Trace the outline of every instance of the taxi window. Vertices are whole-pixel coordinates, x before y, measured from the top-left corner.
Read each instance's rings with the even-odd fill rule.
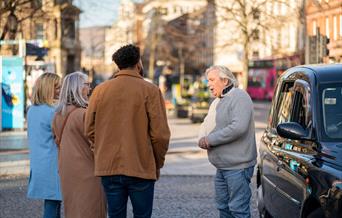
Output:
[[[330,84],[325,86],[321,91],[321,101],[323,124],[324,128],[324,132],[323,136],[327,139],[331,139],[332,140],[337,139],[342,140],[342,88],[341,84]]]
[[[290,91],[293,85],[293,82],[290,83],[285,83],[279,95],[279,99],[277,107],[277,113],[275,113],[275,116],[273,122],[273,128],[276,128],[278,124],[286,122],[290,122],[292,109],[292,104],[294,96],[294,93]]]

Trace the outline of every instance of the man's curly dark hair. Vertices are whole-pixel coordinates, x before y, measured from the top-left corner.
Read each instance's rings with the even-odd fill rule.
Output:
[[[127,68],[131,68],[139,62],[140,58],[140,48],[132,44],[129,44],[124,46],[119,49],[112,55],[112,59],[116,64],[120,70]]]

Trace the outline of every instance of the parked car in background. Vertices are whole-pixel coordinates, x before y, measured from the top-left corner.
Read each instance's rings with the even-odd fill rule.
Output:
[[[209,110],[209,99],[205,101],[197,100],[199,99],[194,99],[193,101],[192,99],[191,105],[189,108],[189,117],[192,123],[203,122]]]
[[[270,112],[268,125],[262,136],[259,151],[260,157],[258,163],[257,176],[258,198],[258,207],[262,217],[342,217],[342,64],[328,65],[300,66],[289,69],[279,78],[275,92]]]
[[[211,101],[210,94],[208,89],[207,80],[203,78],[198,78],[193,84],[192,90],[193,90],[190,107],[189,108],[189,117],[192,123],[201,122],[203,122],[209,110],[209,106]]]

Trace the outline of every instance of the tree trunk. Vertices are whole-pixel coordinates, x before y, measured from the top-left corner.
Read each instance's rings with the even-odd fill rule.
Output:
[[[247,89],[248,81],[248,73],[249,57],[249,42],[247,38],[246,38],[244,42],[244,47],[243,64],[242,81],[242,85],[245,90]]]
[[[155,68],[154,70],[155,60],[155,51],[157,42],[155,41],[157,41],[155,33],[153,33],[151,45],[150,49],[149,64],[149,70],[148,75],[150,80],[151,79],[153,82],[154,78],[154,74]]]

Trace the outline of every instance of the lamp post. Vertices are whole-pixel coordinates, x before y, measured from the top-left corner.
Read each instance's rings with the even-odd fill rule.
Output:
[[[17,16],[15,15],[13,11],[11,11],[7,19],[7,23],[6,25],[8,29],[9,34],[9,38],[11,39],[15,39],[16,31],[17,33],[18,21]]]
[[[180,77],[180,84],[181,89],[180,91],[182,96],[182,91],[184,84],[184,76],[185,66],[183,54],[183,43],[181,42],[179,42],[177,46],[178,48],[179,67]]]

